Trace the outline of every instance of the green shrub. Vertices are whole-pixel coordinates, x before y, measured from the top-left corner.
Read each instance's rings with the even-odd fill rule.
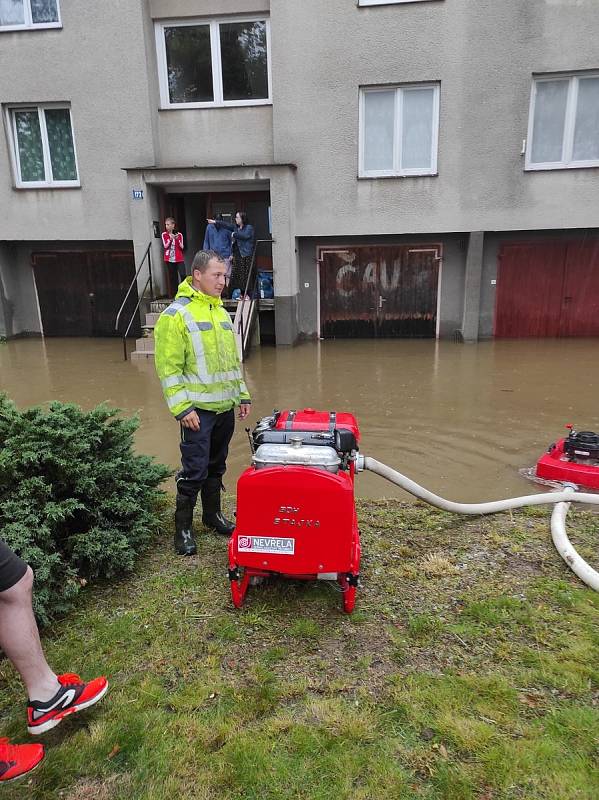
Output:
[[[158,526],[156,510],[163,493],[158,487],[170,474],[169,469],[148,457],[133,454],[133,437],[140,421],[136,418],[125,419],[115,416],[118,411],[102,405],[87,413],[74,404],[53,403],[47,407],[34,407],[21,412],[5,395],[0,395],[0,537],[32,567],[36,576],[34,599],[36,613],[42,625],[69,608],[82,585],[95,578],[108,578],[132,571],[136,554],[155,537]]]

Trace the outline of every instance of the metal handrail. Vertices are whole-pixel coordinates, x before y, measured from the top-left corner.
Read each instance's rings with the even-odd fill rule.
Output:
[[[115,332],[118,332],[120,318],[130,294],[136,284],[139,275],[147,257],[148,260],[149,279],[146,282],[146,288],[149,282],[151,299],[154,300],[153,285],[151,259],[151,252],[152,240],[150,240],[133,279],[127,291],[117,314],[115,325]],[[130,330],[130,324],[127,329]]]
[[[242,360],[245,360],[247,351],[250,347],[246,347],[246,332],[244,329],[244,313],[245,304],[249,299],[251,307],[251,302],[255,299],[253,296],[256,290],[257,280],[256,258],[258,245],[264,243],[272,243],[275,241],[271,238],[269,239],[259,239],[255,241],[251,263],[247,278],[243,296],[239,302],[241,305],[241,312],[239,316],[238,329],[241,339]],[[254,270],[255,272],[251,295],[248,292]],[[248,333],[252,323],[252,317],[250,313],[248,320]]]
[[[131,317],[128,325],[123,336],[124,359],[126,362],[128,358],[127,349],[127,338],[130,330],[145,294],[145,291],[152,280],[151,275],[147,279],[142,291],[139,295],[138,301]]]

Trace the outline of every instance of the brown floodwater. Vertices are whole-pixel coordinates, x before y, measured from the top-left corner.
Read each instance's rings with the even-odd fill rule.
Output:
[[[598,340],[498,340],[471,345],[419,340],[343,340],[304,344],[296,348],[264,348],[254,350],[245,366],[246,380],[254,401],[250,424],[275,409],[312,407],[355,413],[362,433],[361,451],[398,469],[426,487],[450,499],[465,501],[490,500],[543,490],[523,479],[518,470],[532,465],[548,444],[560,436],[569,421],[580,429],[599,431]],[[136,440],[137,448],[176,468],[178,464],[178,429],[164,403],[152,361],[123,362],[120,341],[105,339],[26,339],[0,344],[0,387],[21,407],[53,400],[75,402],[88,409],[104,401],[141,416],[141,423]],[[240,473],[249,463],[249,447],[243,424],[238,424],[230,452],[226,485],[231,492]],[[357,494],[369,497],[405,497],[402,492],[375,475],[361,473],[357,479]]]

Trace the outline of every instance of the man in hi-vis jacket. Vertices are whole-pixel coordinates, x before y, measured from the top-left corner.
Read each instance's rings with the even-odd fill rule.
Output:
[[[222,535],[231,535],[235,526],[222,515],[220,498],[228,448],[234,430],[236,406],[241,420],[249,414],[251,400],[242,375],[231,318],[222,305],[221,294],[225,286],[225,265],[220,256],[212,251],[199,251],[194,258],[191,276],[181,283],[175,300],[160,316],[155,329],[155,364],[169,410],[180,423],[182,467],[176,478],[175,549],[180,555],[194,555],[197,551],[192,522],[197,496],[201,491],[204,524]]]

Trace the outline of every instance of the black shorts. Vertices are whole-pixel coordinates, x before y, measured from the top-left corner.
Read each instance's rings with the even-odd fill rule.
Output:
[[[25,575],[27,568],[27,564],[14,553],[4,542],[0,540],[0,593],[11,588]]]

